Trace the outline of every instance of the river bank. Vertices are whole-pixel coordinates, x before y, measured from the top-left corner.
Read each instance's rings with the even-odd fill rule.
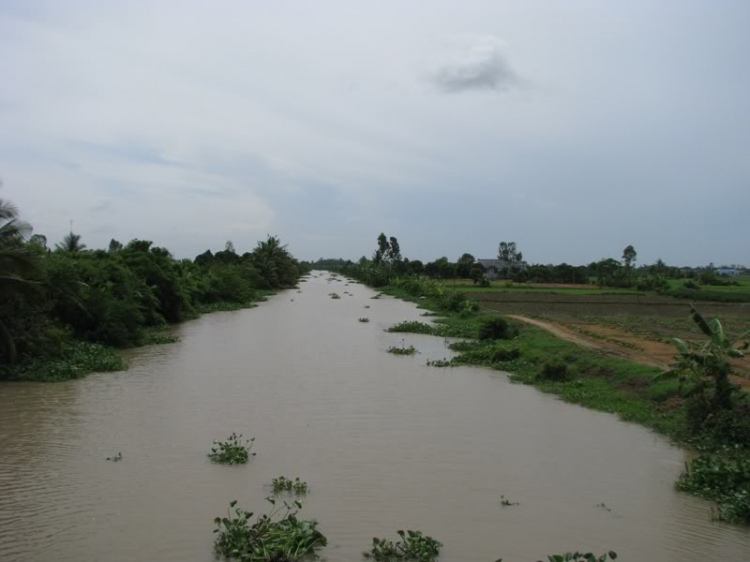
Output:
[[[530,562],[553,552],[616,550],[620,559],[653,562],[696,562],[746,559],[750,550],[750,530],[710,521],[711,503],[672,489],[689,455],[661,436],[608,414],[571,405],[527,385],[511,384],[504,372],[465,366],[443,369],[426,366],[427,361],[457,356],[440,337],[386,331],[401,321],[430,321],[414,304],[383,296],[364,286],[318,274],[294,291],[279,293],[252,310],[210,314],[173,327],[177,343],[124,350],[129,370],[52,384],[20,383],[0,385],[0,549],[9,562],[160,560],[164,562],[213,559],[213,519],[234,499],[245,509],[264,513],[272,480],[282,474],[303,479],[311,486],[301,515],[317,520],[329,543],[320,553],[329,562],[359,561],[374,537],[394,537],[397,529],[418,529],[442,542],[440,562]],[[215,466],[207,456],[213,441],[235,432],[254,439],[254,457],[245,466]],[[418,349],[413,356],[396,356],[386,350],[403,345]],[[118,463],[105,460],[121,452]]]
[[[508,372],[511,381],[533,386],[544,392],[553,394],[568,402],[596,410],[617,414],[622,420],[637,423],[666,435],[676,443],[703,452],[684,471],[675,485],[678,489],[718,502],[712,517],[728,522],[750,524],[750,410],[739,399],[737,408],[700,431],[691,428],[688,418],[691,405],[677,379],[659,379],[662,369],[603,354],[599,350],[556,337],[547,330],[508,316],[508,335],[497,340],[479,340],[481,327],[487,319],[470,300],[465,302],[453,297],[416,296],[412,285],[381,287],[383,293],[415,303],[438,317],[434,328],[422,323],[408,323],[390,328],[394,331],[468,338],[472,341],[452,344],[451,348],[462,353],[449,360],[431,361],[432,366],[480,365]]]

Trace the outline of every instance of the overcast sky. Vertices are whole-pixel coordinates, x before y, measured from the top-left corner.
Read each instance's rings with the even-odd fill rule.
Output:
[[[625,245],[634,244],[641,264],[661,258],[672,264],[750,263],[750,4],[747,0],[579,2],[423,1],[148,1],[0,0],[0,196],[16,203],[25,219],[54,244],[72,227],[90,247],[105,247],[110,240],[150,239],[182,258],[222,248],[228,239],[243,253],[268,233],[279,235],[298,258],[370,256],[381,231],[398,237],[405,256],[427,260],[469,252],[480,258],[495,257],[499,240],[515,240],[529,262],[585,263],[605,257],[620,257]]]

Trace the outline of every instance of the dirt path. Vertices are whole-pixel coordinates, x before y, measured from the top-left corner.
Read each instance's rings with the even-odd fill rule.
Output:
[[[646,339],[630,333],[598,325],[582,325],[576,330],[557,324],[520,315],[508,315],[508,317],[543,329],[564,340],[601,353],[626,359],[641,364],[663,369],[667,369],[675,354],[675,348],[671,345]],[[733,381],[744,389],[750,391],[750,378],[734,376]],[[748,371],[748,362],[747,358],[735,364],[735,367],[744,372]]]

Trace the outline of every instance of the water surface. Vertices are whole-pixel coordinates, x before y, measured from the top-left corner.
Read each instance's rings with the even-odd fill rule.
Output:
[[[530,387],[510,384],[503,373],[468,367],[445,369],[426,367],[425,359],[449,356],[442,339],[425,336],[405,336],[421,353],[410,358],[386,354],[387,347],[401,344],[402,335],[383,332],[395,321],[421,319],[414,305],[387,298],[372,300],[374,292],[360,285],[329,282],[324,274],[270,299],[253,310],[208,315],[175,328],[179,343],[128,351],[129,370],[58,384],[0,384],[0,558],[4,561],[212,561],[212,518],[225,512],[230,499],[255,512],[265,510],[270,481],[281,474],[306,480],[312,488],[301,515],[317,518],[330,543],[321,556],[331,562],[358,561],[374,536],[392,536],[401,528],[421,529],[444,543],[443,562],[533,561],[566,549],[617,550],[622,560],[663,561],[750,560],[750,532],[745,528],[710,521],[710,504],[672,489],[686,458],[685,453],[642,427],[559,401]],[[256,457],[246,467],[213,466],[205,456],[214,438],[224,438],[234,430],[256,438]],[[123,460],[115,464],[104,459],[122,451]],[[501,495],[522,505],[504,508]],[[333,290],[342,296],[337,301],[327,296]]]

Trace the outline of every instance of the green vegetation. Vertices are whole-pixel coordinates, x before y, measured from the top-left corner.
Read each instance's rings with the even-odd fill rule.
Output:
[[[370,322],[369,318],[365,317],[361,317],[357,320],[361,323],[368,323]]]
[[[548,555],[548,562],[606,562],[610,560],[615,561],[617,558],[617,554],[613,551],[609,551],[608,553],[604,553],[598,557],[591,553],[582,553],[578,552],[553,555]],[[495,562],[502,562],[502,559],[501,559]]]
[[[377,562],[435,562],[443,545],[431,537],[423,535],[421,531],[400,530],[396,533],[402,538],[394,542],[387,539],[373,538],[371,550],[363,553],[364,558],[371,558]]]
[[[713,515],[719,520],[736,523],[750,524],[750,455],[731,451],[723,454],[704,454],[693,460],[677,482],[676,486],[678,490],[688,492],[716,502],[718,506]]]
[[[232,465],[237,464],[245,464],[249,461],[250,452],[255,438],[242,440],[242,434],[237,434],[233,432],[225,441],[214,441],[211,451],[207,456],[215,463]],[[255,452],[251,454],[255,457]]]
[[[43,355],[27,356],[16,364],[10,365],[0,365],[0,380],[23,381],[34,381],[55,382],[75,379],[93,372],[110,372],[124,370],[127,366],[116,350],[102,345],[71,339],[63,340],[58,348]]]
[[[126,366],[111,349],[166,342],[170,339],[157,334],[164,326],[194,318],[200,313],[250,307],[271,291],[295,286],[304,270],[275,236],[259,242],[252,252],[238,255],[230,241],[221,252],[206,252],[191,260],[177,260],[165,249],[154,246],[151,241],[133,240],[125,245],[112,239],[107,250],[88,250],[80,235],[71,232],[50,251],[43,235],[31,235],[31,227],[20,220],[17,208],[0,199],[0,379],[54,381],[76,378],[91,372],[119,370]]]
[[[677,340],[678,360],[669,375],[661,374],[657,369],[597,353],[559,339],[542,329],[482,314],[465,315],[456,311],[451,298],[430,280],[411,279],[383,289],[388,294],[416,302],[422,307],[444,315],[433,325],[412,321],[395,324],[388,331],[462,337],[468,340],[449,344],[459,355],[451,359],[429,360],[426,364],[441,367],[465,364],[481,365],[509,372],[512,381],[537,386],[540,390],[557,394],[564,400],[594,409],[618,414],[624,420],[637,422],[667,435],[678,442],[698,447],[705,451],[707,460],[700,457],[679,484],[681,490],[690,491],[719,502],[718,516],[725,520],[747,522],[746,513],[750,491],[748,467],[750,455],[750,407],[743,403],[746,396],[728,381],[732,366],[727,359],[740,356],[747,343],[735,345],[725,334],[719,321],[706,322],[693,308],[690,318],[707,340],[699,345]],[[710,492],[703,491],[700,483],[693,486],[691,474],[702,475],[710,470],[740,474],[725,478],[726,487]]]
[[[295,500],[292,506],[284,502],[283,507],[277,507],[269,514],[262,514],[251,523],[254,514],[237,507],[237,501],[232,501],[226,517],[217,517],[214,521],[217,527],[214,531],[217,535],[215,542],[215,550],[218,555],[228,559],[244,562],[294,562],[315,557],[315,551],[327,544],[326,537],[317,530],[317,523],[313,520],[301,520],[296,517],[303,504]],[[275,506],[275,500],[269,498],[268,501]]]
[[[282,476],[273,479],[272,484],[273,492],[276,494],[280,494],[285,492],[292,493],[296,495],[306,495],[309,490],[308,484],[306,482],[302,481],[298,477],[293,480],[282,475]]]
[[[402,339],[401,346],[393,346],[388,348],[386,352],[396,355],[402,355],[406,356],[413,355],[417,353],[417,349],[412,345],[406,346],[404,341]]]

